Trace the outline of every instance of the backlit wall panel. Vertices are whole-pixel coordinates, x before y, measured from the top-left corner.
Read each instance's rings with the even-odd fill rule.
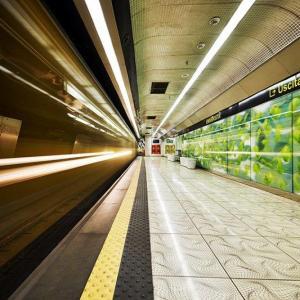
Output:
[[[280,98],[263,104],[256,107],[251,110],[251,164],[251,179],[257,182],[287,191],[292,192],[292,167],[293,169],[292,155],[292,95],[288,94]]]
[[[300,194],[300,92],[296,91],[246,110],[183,135],[183,155],[197,158],[197,165],[206,169],[228,174],[250,180],[286,191]]]
[[[251,116],[251,110],[246,110],[228,118],[227,124],[228,124],[227,130],[228,152],[228,174],[246,179],[250,179],[251,159],[251,153],[250,155],[251,147],[250,122]]]
[[[300,194],[300,91],[297,91],[299,92],[293,94],[293,180],[294,192],[298,194]]]

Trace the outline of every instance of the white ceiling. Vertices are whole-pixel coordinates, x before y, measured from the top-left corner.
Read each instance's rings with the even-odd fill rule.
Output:
[[[157,126],[189,79],[238,6],[241,1],[221,0],[130,0],[130,4],[137,69],[140,109],[144,134],[146,126]],[[257,0],[252,8],[238,26],[232,35],[188,93],[172,115],[163,126],[165,130],[170,130],[242,79],[294,41],[300,37],[300,0]],[[166,81],[170,83],[165,94],[161,95],[150,94],[151,82]],[[215,16],[219,16],[221,20],[217,26],[210,25],[209,20]],[[201,50],[197,49],[198,42],[206,42],[206,47]],[[146,115],[157,115],[156,120],[147,120]],[[182,78],[182,74],[189,74],[189,78]]]

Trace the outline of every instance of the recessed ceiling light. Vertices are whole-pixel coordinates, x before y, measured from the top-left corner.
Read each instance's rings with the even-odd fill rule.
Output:
[[[189,74],[187,73],[184,74],[183,75],[182,73],[181,78],[185,78],[189,77]]]
[[[221,19],[220,17],[216,16],[214,17],[213,17],[209,20],[209,24],[213,26],[215,26],[219,24]]]
[[[199,42],[197,45],[197,49],[201,50],[201,49],[205,48],[206,44],[202,42]]]

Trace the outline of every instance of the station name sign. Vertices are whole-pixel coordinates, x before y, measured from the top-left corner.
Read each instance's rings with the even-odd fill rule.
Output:
[[[221,119],[221,112],[218,112],[218,113],[208,118],[207,118],[205,123],[208,124],[209,124],[218,120]]]
[[[291,80],[290,81],[281,83],[269,89],[269,98],[272,98],[277,97],[288,92],[300,87],[300,78],[295,78]]]

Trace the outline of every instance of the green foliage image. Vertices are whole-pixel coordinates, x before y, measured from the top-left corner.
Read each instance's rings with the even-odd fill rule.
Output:
[[[251,158],[252,164],[251,177],[254,181],[287,191],[292,192],[292,120],[292,113],[290,110],[291,95],[287,95],[275,100],[263,104],[253,108],[251,112]]]
[[[293,102],[292,100],[293,116],[293,167],[294,172],[293,176],[294,192],[298,194],[300,194],[300,92],[296,92],[298,93],[294,93]]]
[[[229,117],[205,126],[201,128],[183,135],[183,146],[182,151],[183,155],[196,158],[199,167],[218,172],[225,173],[238,177],[250,180],[286,191],[300,194],[300,92],[298,91],[267,102]]]

